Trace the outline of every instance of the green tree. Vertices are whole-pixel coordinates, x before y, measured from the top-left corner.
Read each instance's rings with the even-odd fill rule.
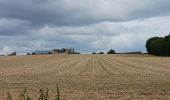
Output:
[[[92,52],[92,54],[96,54],[96,52]]]
[[[115,54],[115,50],[112,50],[112,49],[108,51],[107,54]]]
[[[166,36],[165,37],[163,43],[162,50],[163,48],[163,55],[166,56],[170,56],[170,35]]]
[[[100,52],[97,54],[104,54],[104,52]]]
[[[153,37],[147,40],[146,44],[146,48],[149,54],[151,54],[161,56],[170,56],[170,35],[168,35],[164,37]]]
[[[162,49],[163,43],[163,38],[158,38],[154,40],[153,40],[150,45],[151,53],[152,54],[162,56],[163,54],[162,55],[163,51]]]
[[[159,39],[159,37],[153,37],[149,39],[148,39],[145,46],[146,46],[147,52],[150,54],[152,54],[151,43],[155,40]]]

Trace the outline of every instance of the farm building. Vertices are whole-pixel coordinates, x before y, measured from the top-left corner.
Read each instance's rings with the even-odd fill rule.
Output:
[[[37,55],[48,54],[52,54],[52,51],[36,51],[31,54],[33,55]]]
[[[56,54],[64,53],[67,54],[70,52],[70,49],[64,48],[60,48],[62,49],[53,49],[53,53]]]
[[[64,48],[60,48],[62,49],[55,49],[47,51],[38,51],[32,52],[32,55],[38,55],[51,54],[81,54],[79,53],[74,51],[74,48],[68,48],[70,49]],[[31,55],[29,52],[27,55]]]
[[[70,52],[70,50],[66,48],[62,48],[61,51],[61,53],[66,53],[66,54]]]
[[[8,55],[6,56],[16,56],[16,52],[14,52]]]
[[[119,54],[142,54],[142,51],[138,51],[136,52],[130,52],[120,53],[116,53]]]
[[[54,54],[58,54],[62,51],[59,49],[54,49],[52,50]]]

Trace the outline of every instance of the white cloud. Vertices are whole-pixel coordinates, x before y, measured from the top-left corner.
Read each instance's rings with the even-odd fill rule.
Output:
[[[1,49],[3,50],[0,50],[0,55],[7,55],[15,51],[12,50],[14,49],[9,48],[11,47],[6,46]]]

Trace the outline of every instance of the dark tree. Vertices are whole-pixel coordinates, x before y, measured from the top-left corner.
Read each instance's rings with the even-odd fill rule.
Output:
[[[166,36],[165,37],[163,43],[162,50],[163,48],[163,55],[166,56],[170,56],[170,35]]]
[[[27,55],[32,55],[29,53],[27,53]]]
[[[35,55],[37,53],[33,52],[32,55]]]
[[[97,54],[104,54],[104,52],[100,52]]]
[[[94,52],[92,52],[92,54],[97,54]]]
[[[49,54],[54,54],[51,52],[51,51],[47,53]]]
[[[115,50],[112,50],[112,49],[108,51],[107,54],[115,54]]]
[[[75,49],[73,48],[69,48],[68,53],[70,54],[74,54],[75,53]]]
[[[152,41],[150,45],[151,53],[152,54],[161,56],[163,52],[162,48],[163,44],[163,38],[159,38],[157,39]]]
[[[149,54],[151,54],[161,56],[170,56],[170,35],[163,37],[154,37],[147,40],[146,44],[146,48]]]
[[[146,46],[146,48],[149,54],[152,54],[151,45],[151,43],[155,40],[159,39],[159,37],[153,37],[149,39],[148,39],[145,46]]]

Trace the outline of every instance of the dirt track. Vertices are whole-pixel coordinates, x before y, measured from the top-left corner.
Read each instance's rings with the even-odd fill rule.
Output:
[[[55,85],[58,83],[60,87],[61,96],[62,100],[98,100],[131,99],[142,99],[140,100],[149,99],[170,99],[170,58],[157,57],[145,55],[46,55],[42,56],[31,56],[9,57],[0,57],[0,100],[5,100],[6,94],[9,90],[14,96],[18,95],[18,91],[26,87],[30,90],[29,95],[37,97],[39,88],[43,88],[44,89],[49,88],[51,91],[50,95],[54,95]]]

